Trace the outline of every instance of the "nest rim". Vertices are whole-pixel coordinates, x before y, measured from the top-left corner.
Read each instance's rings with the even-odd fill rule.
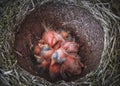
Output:
[[[108,22],[110,21],[106,21],[103,19],[103,20],[99,18],[103,18],[104,17],[99,15],[96,16],[100,16],[96,18],[101,21],[103,25],[106,29],[105,28],[106,34],[106,38],[107,38],[104,44],[109,43],[106,47],[106,49],[105,47],[103,53],[102,57],[104,57],[105,55],[105,57],[109,56],[109,59],[111,59],[113,58],[108,55],[110,52],[105,52],[111,44],[112,42],[113,47],[110,49],[114,50],[114,48],[113,48],[116,43],[116,39],[117,41],[115,34],[110,34],[108,33],[110,29],[108,28],[110,24]],[[75,81],[75,83],[80,85],[83,84],[91,85],[93,81],[94,82],[91,77],[94,75],[95,75],[97,74],[95,73],[99,73],[99,75],[96,75],[100,78],[97,79],[100,80],[101,80],[101,77],[98,76],[103,75],[101,74],[102,72],[103,74],[103,70],[101,73],[98,71],[101,69],[102,69],[105,64],[103,64],[103,61],[106,60],[102,58],[99,66],[98,70],[92,72],[82,79],[78,80]],[[108,14],[114,22],[118,22],[115,20],[117,20],[115,16],[111,13],[112,14],[109,14],[105,12],[107,16]],[[86,4],[84,4],[87,9],[92,10],[91,13],[92,11],[94,15],[93,9],[90,8],[92,7],[88,7],[91,5],[86,6]],[[106,84],[107,82],[102,81],[102,85]],[[45,82],[47,83],[45,84],[49,83],[50,86],[51,84],[52,83],[42,80]],[[112,41],[110,42],[109,38],[112,38],[113,37]],[[8,35],[13,37],[15,36],[12,35]],[[16,65],[16,62],[14,62],[14,65]],[[24,70],[20,68],[21,69],[20,70],[24,71],[26,70]],[[15,73],[17,70],[13,70]],[[30,75],[31,78],[35,76],[32,76]],[[11,70],[11,66],[10,68],[7,68]],[[26,73],[25,71],[26,76],[27,75],[30,73],[27,74]],[[80,81],[84,81],[82,82],[80,84]],[[119,28],[115,27],[113,28],[117,28],[117,29]],[[64,82],[63,80],[63,82],[61,81],[63,84]],[[119,34],[120,29],[118,32]],[[17,69],[19,69],[19,68],[18,66]],[[69,84],[72,82],[67,83]],[[13,24],[12,28],[14,26]],[[117,31],[116,29],[115,33]],[[91,79],[91,81],[88,80]],[[103,10],[105,9],[100,9]],[[18,78],[17,80],[19,81]],[[112,55],[111,53],[110,55]],[[15,66],[12,67],[15,67],[16,68]],[[103,80],[105,80],[104,78]],[[98,82],[97,80],[96,82]],[[87,3],[88,5],[88,2]],[[106,24],[103,24],[104,23]],[[115,60],[115,57],[114,58]],[[114,65],[113,66],[114,68]],[[9,73],[8,74],[9,76]],[[118,76],[119,78],[119,75]],[[114,86],[114,83],[113,84]]]

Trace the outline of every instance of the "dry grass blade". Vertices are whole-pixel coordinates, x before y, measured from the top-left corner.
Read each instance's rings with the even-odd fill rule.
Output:
[[[110,8],[109,3],[102,3],[98,0],[94,0],[97,2],[94,4],[89,1],[84,1],[80,2],[79,0],[72,1],[74,0],[62,0],[66,3],[70,2],[68,1],[74,2],[78,5],[81,5],[81,3],[83,7],[87,9],[93,14],[95,18],[99,20],[103,28],[105,34],[104,37],[105,38],[104,43],[104,49],[100,63],[100,64],[97,70],[92,72],[84,77],[80,79],[73,82],[69,82],[61,81],[54,84],[53,85],[64,86],[117,86],[119,85],[120,77],[120,57],[119,59],[120,53],[120,34],[120,28],[118,20],[120,19],[120,17],[117,16],[113,14],[110,10]],[[5,84],[9,86],[48,86],[52,85],[50,82],[48,82],[43,79],[36,76],[34,76],[30,74],[24,70],[20,68],[17,64],[17,62],[14,57],[12,48],[14,43],[14,33],[12,28],[14,28],[20,23],[21,23],[25,16],[27,14],[31,11],[38,5],[42,4],[50,0],[41,1],[43,0],[35,0],[37,1],[31,0],[16,0],[14,3],[10,1],[9,2],[5,8],[4,6],[5,11],[1,14],[0,25],[0,67],[0,80],[4,81],[6,83],[2,83],[3,85]],[[22,56],[19,52],[15,52],[21,56]],[[80,22],[75,20],[74,22]]]

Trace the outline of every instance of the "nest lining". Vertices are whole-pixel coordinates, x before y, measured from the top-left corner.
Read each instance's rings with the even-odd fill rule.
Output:
[[[79,44],[83,46],[79,49],[80,55],[83,59],[84,57],[84,62],[86,66],[86,67],[82,75],[84,75],[83,76],[96,68],[99,63],[100,58],[103,47],[103,33],[102,28],[98,22],[94,18],[86,9],[80,8],[74,5],[70,5],[62,3],[57,2],[50,2],[45,4],[44,4],[41,6],[36,8],[36,9],[26,16],[22,23],[19,26],[19,30],[16,34],[15,41],[15,51],[16,51],[22,54],[20,56],[17,52],[17,55],[16,55],[19,65],[25,69],[32,73],[34,73],[33,69],[34,70],[37,72],[38,68],[36,71],[35,67],[30,60],[31,58],[31,52],[29,49],[30,44],[35,45],[35,44],[38,40],[39,36],[44,32],[44,27],[43,29],[42,24],[44,21],[47,25],[46,26],[48,25],[52,25],[54,30],[54,28],[59,29],[61,28],[67,30],[72,32],[70,33],[74,33],[77,39]],[[49,80],[50,80],[48,76],[45,76],[45,78]],[[26,62],[25,64],[23,61],[24,59]],[[41,73],[39,71],[38,73],[39,75]],[[42,75],[48,75],[46,74],[41,74]],[[66,14],[65,12],[67,11],[68,13]],[[29,67],[29,68],[27,67],[28,65]]]
[[[105,7],[104,6],[100,7],[98,7],[100,5],[96,4],[92,6],[98,6],[96,7],[98,8],[91,7],[91,4],[93,3],[86,2],[84,4],[86,8],[91,10],[92,14],[99,20],[100,20],[106,33],[104,34],[106,35],[105,38],[106,38],[105,45],[106,47],[103,52],[103,57],[105,57],[101,59],[101,64],[100,64],[98,69],[95,71],[89,74],[82,79],[78,80],[77,80],[74,82],[69,82],[67,83],[63,81],[61,84],[66,85],[72,84],[75,85],[95,85],[99,84],[104,85],[114,85],[118,86],[116,84],[119,79],[119,75],[120,74],[116,75],[118,73],[119,65],[118,63],[119,59],[117,59],[118,55],[117,48],[119,44],[118,39],[119,41],[119,35],[118,37],[119,32],[119,28],[118,30],[119,25],[114,15],[115,14],[110,13],[110,11],[109,10],[105,11],[104,10]],[[48,82],[43,80],[42,78],[41,80],[35,79],[38,77],[33,76],[28,73],[24,72],[24,70],[23,70],[17,66],[16,65],[16,61],[12,60],[13,57],[10,51],[11,51],[11,48],[7,47],[9,46],[12,47],[9,44],[11,40],[11,38],[14,38],[14,35],[12,34],[5,34],[8,33],[9,29],[6,29],[6,32],[2,33],[1,39],[2,37],[3,39],[3,35],[6,39],[3,43],[7,45],[1,46],[3,47],[2,51],[6,51],[1,53],[1,57],[4,58],[4,64],[8,64],[1,67],[7,71],[3,73],[5,74],[11,78],[14,78],[9,82],[12,82],[11,84],[17,85],[18,83],[13,82],[15,81],[17,81],[21,85],[26,84],[27,86],[29,82],[30,85],[41,84],[45,84],[45,83],[50,85],[52,84]],[[115,79],[116,80],[111,83],[112,79],[113,79]],[[98,12],[98,15],[94,14],[96,12]],[[108,77],[105,77],[109,75],[112,75]],[[6,79],[9,81],[9,80],[7,77]],[[17,76],[17,78],[13,77],[16,76]],[[60,85],[59,81],[58,84]],[[101,3],[100,3],[100,4],[104,5]],[[102,11],[102,13],[99,12]],[[109,21],[113,20],[112,21],[112,22]],[[113,21],[114,23],[114,24],[112,23]],[[10,39],[7,38],[10,37]],[[11,56],[10,57],[10,58],[7,57]],[[96,80],[93,79],[96,78]],[[107,22],[106,20],[107,17]],[[109,27],[112,26],[111,28]],[[6,26],[5,24],[4,26]],[[12,41],[11,43],[13,43]],[[3,45],[2,43],[1,45]],[[8,50],[9,48],[10,50]],[[109,78],[113,78],[111,79]],[[108,17],[109,16],[111,17]],[[14,69],[11,69],[12,68]],[[14,71],[11,71],[12,70]],[[21,76],[23,77],[20,77]],[[38,83],[39,82],[41,83]]]

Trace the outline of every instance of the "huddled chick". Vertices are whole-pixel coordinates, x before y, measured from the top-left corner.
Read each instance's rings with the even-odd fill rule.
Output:
[[[71,76],[74,75],[79,75],[81,72],[81,68],[84,67],[84,66],[79,57],[77,54],[79,46],[76,42],[72,41],[68,41],[68,40],[66,41],[67,36],[68,38],[68,33],[66,31],[62,31],[58,33],[57,31],[52,30],[48,30],[43,33],[42,38],[34,48],[34,56],[36,60],[39,63],[39,67],[46,69],[50,70],[49,71],[49,74],[51,78],[55,78],[60,75],[64,78],[68,76],[67,75]]]

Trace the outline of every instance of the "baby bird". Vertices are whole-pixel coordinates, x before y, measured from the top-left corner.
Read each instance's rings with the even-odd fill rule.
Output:
[[[57,46],[59,43],[59,46],[61,42],[65,41],[62,36],[57,33],[53,30],[49,30],[45,32],[44,32],[42,37],[42,41],[43,39],[50,47],[54,47],[56,43],[58,43]]]
[[[66,59],[66,54],[65,54],[63,49],[61,48],[57,50],[56,50],[51,57],[51,62],[50,66],[49,71],[51,78],[54,78],[58,76],[59,74],[60,76],[60,69],[61,65]]]
[[[66,60],[67,55],[64,49],[62,48],[60,48],[54,52],[51,58],[55,61],[60,64]]]
[[[36,63],[41,63],[43,59],[40,55],[41,49],[38,45],[36,46],[35,46],[34,50],[34,54],[35,60],[38,62]]]
[[[81,72],[81,68],[85,66],[81,63],[81,62],[79,58],[74,56],[75,55],[68,54],[65,52],[63,48],[59,48],[61,49],[56,50],[53,54],[51,58],[52,60],[51,59],[50,73],[50,75],[52,70],[52,77],[53,75],[54,77],[59,74],[64,78],[66,78],[68,74],[70,76],[75,75],[79,75]],[[53,69],[52,69],[53,67],[57,68],[61,68],[59,69],[55,69],[58,71],[54,73]]]
[[[39,67],[45,70],[49,68],[50,63],[51,62],[44,59],[39,65]]]
[[[53,80],[54,79],[60,75],[60,64],[59,64],[55,62],[53,63],[55,64],[50,64],[49,71],[50,76]]]
[[[50,58],[54,51],[54,49],[50,48],[47,44],[41,45],[39,43],[40,49],[41,47],[40,56],[43,57],[45,59],[50,59]]]
[[[78,51],[79,45],[77,43],[73,42],[64,42],[63,41],[62,48],[66,50],[66,52],[70,53],[68,52],[72,53],[70,52],[74,53],[77,53]]]
[[[61,39],[62,40],[58,40],[54,46],[53,48],[56,50],[60,48],[61,47],[61,43],[64,42],[65,42],[65,38],[69,37],[68,36],[68,33],[64,31],[59,32],[61,33],[56,33],[56,35],[55,35],[57,39]],[[59,34],[60,34],[60,35],[59,36]]]
[[[49,46],[53,47],[53,46],[56,42],[58,40],[55,39],[54,32],[53,30],[49,30],[49,31],[44,32],[42,37],[42,41],[43,39]]]
[[[63,78],[66,78],[68,74],[69,76],[73,75],[79,75],[81,72],[81,68],[85,66],[81,63],[80,59],[76,58],[77,57],[68,56],[64,62],[61,66],[60,73]]]
[[[50,58],[54,51],[54,50],[50,48],[47,44],[40,44],[39,42],[38,47],[37,45],[34,49],[34,56],[36,60],[39,64],[39,67],[41,67],[45,69],[49,67],[50,63],[51,58],[50,60]]]
[[[51,29],[48,29],[48,28],[44,26],[44,28],[46,28],[45,32],[43,33],[42,38],[39,42],[37,46],[35,46],[34,51],[34,56],[36,60],[39,64],[39,67],[44,69],[48,69],[49,70],[49,74],[52,79],[54,79],[58,77],[59,75],[63,77],[64,78],[68,77],[66,76],[79,75],[81,72],[81,68],[84,67],[84,66],[80,60],[80,59],[77,54],[79,46],[78,44],[74,42],[69,40],[68,42],[67,38],[69,38],[69,34],[65,31],[58,32]]]

